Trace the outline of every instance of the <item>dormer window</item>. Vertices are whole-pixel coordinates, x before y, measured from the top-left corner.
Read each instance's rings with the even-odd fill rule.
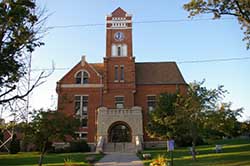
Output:
[[[81,71],[77,73],[76,76],[76,84],[87,84],[89,79],[89,74],[85,71]]]

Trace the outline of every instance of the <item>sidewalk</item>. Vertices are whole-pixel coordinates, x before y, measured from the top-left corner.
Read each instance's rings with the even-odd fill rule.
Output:
[[[143,166],[143,164],[141,160],[135,155],[137,154],[131,153],[109,153],[111,154],[106,154],[100,161],[95,164],[95,166]]]

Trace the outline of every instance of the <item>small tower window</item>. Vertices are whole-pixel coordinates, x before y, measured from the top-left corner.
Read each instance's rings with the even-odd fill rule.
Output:
[[[112,44],[111,49],[112,47],[111,51],[111,55],[114,56],[127,56],[127,45],[125,44],[121,44],[115,45],[117,44]]]
[[[81,71],[77,73],[76,78],[76,84],[87,84],[89,79],[89,74],[85,71]]]
[[[124,66],[122,66],[124,65],[120,66],[120,80],[123,81],[124,81]]]
[[[112,47],[112,56],[116,56],[117,50],[117,46],[113,44]]]
[[[117,51],[119,57],[120,55],[121,57],[122,49],[121,51],[121,46],[118,46],[118,53]]]
[[[118,81],[118,66],[115,66],[115,81]]]
[[[127,56],[127,45],[125,43],[122,47],[122,50],[123,56]]]

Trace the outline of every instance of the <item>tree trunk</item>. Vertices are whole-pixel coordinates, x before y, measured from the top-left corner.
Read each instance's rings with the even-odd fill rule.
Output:
[[[191,149],[192,158],[195,162],[196,159],[196,152],[195,145],[195,141],[192,141],[192,151]]]
[[[44,155],[45,154],[41,153],[38,164],[38,166],[42,166],[42,163]]]
[[[46,149],[47,142],[44,142],[43,145],[42,149],[38,163],[38,166],[42,166],[44,156]]]

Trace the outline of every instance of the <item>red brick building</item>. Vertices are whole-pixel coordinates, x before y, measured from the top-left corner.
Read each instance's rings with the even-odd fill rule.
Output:
[[[135,62],[135,57],[133,56],[132,37],[132,16],[128,14],[121,8],[117,8],[112,14],[106,17],[106,55],[102,63],[88,63],[84,55],[79,63],[75,66],[57,83],[58,103],[58,110],[64,112],[69,115],[73,115],[80,119],[81,123],[81,127],[78,133],[80,138],[86,139],[89,144],[95,147],[99,150],[112,151],[123,151],[140,150],[142,145],[149,146],[156,143],[149,138],[144,130],[147,123],[147,116],[149,111],[153,111],[156,104],[156,98],[161,93],[174,93],[178,90],[185,91],[186,84],[175,62]]]

